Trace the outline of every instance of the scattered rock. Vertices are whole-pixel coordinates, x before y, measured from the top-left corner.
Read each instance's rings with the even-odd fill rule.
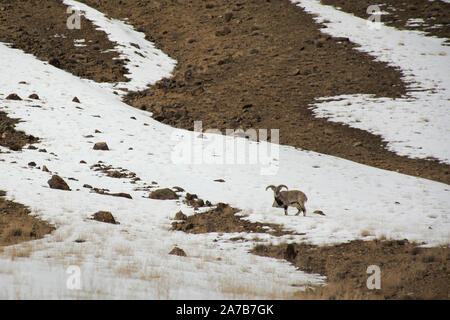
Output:
[[[80,100],[76,97],[74,97],[72,101],[72,102],[79,103],[80,103]]]
[[[28,166],[32,167],[36,167],[36,163],[33,161],[31,162],[30,163],[29,161]]]
[[[168,253],[171,255],[183,256],[183,257],[187,256],[183,249],[176,247],[175,247]]]
[[[186,220],[187,218],[187,217],[181,210],[179,211],[178,211],[174,217],[174,220]]]
[[[46,172],[50,172],[48,168],[44,165],[42,167],[42,171]]]
[[[16,93],[12,93],[10,94],[5,98],[8,100],[22,100]]]
[[[349,38],[345,37],[335,37],[334,39],[339,42],[349,42]]]
[[[326,215],[322,212],[324,211],[318,210],[313,211],[314,214],[322,215],[324,216]]]
[[[323,39],[318,39],[315,43],[316,47],[319,48],[323,47],[323,46],[325,42]]]
[[[185,197],[187,201],[188,200],[189,201],[193,200],[198,199],[198,196],[195,194],[193,194],[187,193]]]
[[[61,66],[61,65],[60,61],[57,58],[53,58],[49,60],[49,64],[54,66],[58,68],[62,67]]]
[[[95,150],[102,150],[106,151],[110,149],[109,148],[106,142],[98,142],[97,144],[96,142],[93,148]]]
[[[222,183],[226,181],[223,179],[217,179],[213,181],[217,182],[221,182]]]
[[[182,188],[177,186],[175,186],[171,189],[173,189],[177,192],[183,192],[186,191]]]
[[[190,206],[194,207],[194,210],[196,210],[200,207],[204,207],[205,205],[205,201],[203,199],[197,198],[199,197],[195,194],[193,194],[187,193],[183,202],[189,205]],[[211,206],[211,204],[208,200],[206,203],[209,206]]]
[[[229,34],[230,32],[231,34],[231,29],[228,27],[224,27],[223,29],[216,31],[215,35],[218,36],[224,36]]]
[[[179,197],[174,191],[168,188],[164,188],[162,189],[158,189],[154,191],[149,194],[149,198],[154,199],[163,200],[167,200],[178,199]]]
[[[296,68],[292,70],[291,73],[292,76],[296,76],[300,74],[301,72],[302,71],[298,68]]]
[[[71,190],[67,184],[62,178],[57,175],[53,175],[51,179],[47,181],[50,187],[50,188],[54,189],[65,190],[70,191]]]
[[[109,223],[114,224],[120,224],[114,218],[111,212],[105,211],[97,211],[93,216],[93,220],[95,220],[101,222]]]
[[[27,97],[31,99],[39,100],[39,96],[35,93],[32,94]]]
[[[226,22],[232,21],[231,20],[233,17],[233,13],[229,12],[227,12],[226,14],[225,12],[224,19]]]
[[[88,184],[84,184],[83,187],[85,188],[92,189],[93,187],[92,186]]]
[[[119,193],[104,193],[111,196],[120,197],[126,198],[128,199],[132,199],[132,196],[130,194],[121,192]]]

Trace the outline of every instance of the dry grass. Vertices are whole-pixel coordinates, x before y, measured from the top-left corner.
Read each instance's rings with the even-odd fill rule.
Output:
[[[349,283],[331,283],[325,286],[316,287],[312,288],[308,288],[304,291],[298,291],[290,298],[298,300],[357,300],[368,299],[372,298],[361,293],[361,291],[357,290]]]
[[[256,297],[264,299],[277,300],[283,300],[292,299],[292,293],[282,289],[280,286],[266,287],[262,288],[250,283],[240,283],[233,279],[229,279],[221,279],[218,286],[218,290],[229,298],[234,299],[255,299]]]
[[[56,229],[48,223],[30,215],[30,210],[21,204],[7,200],[0,196],[0,246],[8,246],[22,242],[41,238]]]
[[[320,247],[302,244],[294,244],[294,249],[290,248],[285,244],[274,246],[257,245],[252,252],[259,255],[287,260],[305,272],[322,274],[327,277],[328,285],[299,292],[292,297],[296,299],[449,299],[448,280],[448,263],[450,259],[450,254],[448,246],[431,248],[423,248],[414,243],[403,240],[382,241],[378,240],[366,241],[357,240],[337,245]],[[373,290],[368,289],[366,283],[371,274],[366,273],[369,265],[376,265],[380,267],[381,275],[381,288]]]
[[[371,231],[367,230],[362,230],[360,235],[363,237],[365,237],[374,236],[374,235]]]
[[[32,252],[33,252],[33,246],[28,243],[20,245],[14,246],[13,246],[5,250],[7,255],[9,256],[12,261],[16,260],[18,258],[26,258],[30,257]]]
[[[114,269],[115,274],[121,277],[128,278],[135,278],[139,277],[137,276],[142,267],[138,262],[132,261],[128,261],[124,263],[122,263],[117,267]]]

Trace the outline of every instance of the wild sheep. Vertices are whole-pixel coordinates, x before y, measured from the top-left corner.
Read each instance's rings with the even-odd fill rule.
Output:
[[[284,185],[280,185],[276,187],[273,185],[266,186],[266,190],[271,189],[274,191],[274,196],[275,200],[272,206],[279,208],[284,208],[285,215],[288,215],[288,210],[287,212],[289,206],[298,208],[297,216],[302,211],[304,216],[306,216],[306,212],[305,203],[307,199],[306,195],[301,191],[297,190],[280,191],[283,187],[287,189],[289,188]]]

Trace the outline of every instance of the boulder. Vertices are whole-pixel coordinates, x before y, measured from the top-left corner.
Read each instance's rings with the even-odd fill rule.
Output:
[[[65,190],[70,191],[71,189],[63,179],[57,175],[53,175],[51,179],[49,180],[48,181],[49,187],[53,189]]]
[[[178,199],[179,197],[174,191],[168,188],[164,188],[162,189],[158,189],[150,193],[149,198],[153,199],[166,200]]]

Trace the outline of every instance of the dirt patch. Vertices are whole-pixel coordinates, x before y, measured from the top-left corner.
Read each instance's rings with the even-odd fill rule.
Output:
[[[47,234],[51,233],[55,228],[48,223],[30,215],[30,210],[23,205],[15,202],[4,199],[3,197],[6,193],[0,190],[0,246],[6,246],[16,244],[22,242],[43,238]]]
[[[195,234],[216,232],[219,233],[233,233],[237,232],[254,233],[268,233],[275,236],[294,234],[294,232],[283,229],[281,225],[267,223],[251,222],[243,219],[243,217],[235,215],[242,210],[231,207],[227,204],[219,203],[216,208],[200,213],[195,214],[187,217],[182,221],[173,221],[171,230],[182,231]]]
[[[450,4],[439,0],[432,1],[414,0],[403,1],[393,0],[386,0],[381,4],[377,4],[382,11],[389,13],[381,15],[381,22],[389,26],[395,27],[400,29],[424,31],[429,35],[443,38],[447,38],[447,45],[450,37]],[[370,0],[320,0],[324,4],[330,5],[341,8],[340,10],[351,13],[361,18],[368,19],[370,15],[367,12],[367,8],[377,3]],[[415,23],[418,18],[424,21],[419,20]]]
[[[286,0],[262,1],[172,1],[142,2],[138,0],[123,1],[118,3],[94,0],[83,0],[89,5],[118,19],[126,19],[165,52],[178,61],[173,78],[162,80],[154,86],[141,92],[130,93],[126,98],[126,102],[140,109],[151,111],[155,119],[172,126],[192,130],[194,120],[203,120],[203,129],[216,128],[223,132],[228,128],[280,129],[280,143],[336,156],[372,166],[439,181],[450,184],[450,167],[435,160],[420,160],[399,156],[387,150],[386,144],[380,137],[361,130],[320,118],[315,118],[309,106],[319,97],[347,94],[374,94],[378,96],[399,97],[407,93],[399,71],[355,49],[356,45],[343,38],[332,38],[320,32],[320,26],[313,21],[313,16]]]
[[[21,120],[17,119],[13,119],[8,117],[7,113],[0,111],[0,145],[8,148],[14,151],[20,151],[24,145],[30,144],[37,143],[39,139],[31,135],[26,135],[23,131],[19,131],[15,129],[15,125]]]
[[[18,0],[13,2],[1,2],[0,7],[0,41],[10,43],[13,48],[18,48],[35,56],[40,60],[47,61],[54,66],[72,73],[77,76],[100,82],[109,82],[128,81],[124,74],[128,73],[123,60],[119,58],[119,53],[109,50],[113,49],[115,44],[110,42],[104,32],[99,30],[88,20],[81,16],[81,28],[69,30],[66,23],[71,14],[66,13],[67,7],[59,1],[49,0]]]
[[[323,299],[449,299],[449,274],[448,265],[450,258],[449,248],[418,248],[416,243],[410,243],[406,240],[388,241],[364,241],[357,240],[347,243],[322,247],[305,244],[257,245],[251,252],[263,256],[288,260],[304,272],[321,274],[327,276],[329,285],[312,291],[298,292],[298,298]],[[371,265],[379,266],[381,271],[381,290],[369,290],[365,284],[369,276],[366,269]]]

